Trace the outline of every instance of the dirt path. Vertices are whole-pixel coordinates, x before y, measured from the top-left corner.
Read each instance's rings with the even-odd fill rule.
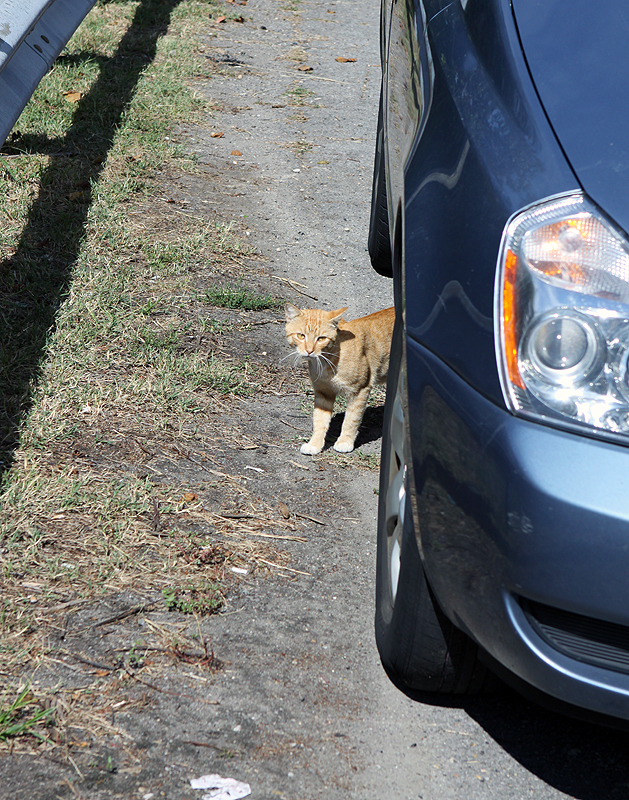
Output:
[[[227,576],[230,589],[225,613],[202,618],[166,610],[160,593],[132,591],[57,609],[48,653],[32,678],[40,686],[59,686],[59,717],[68,714],[64,740],[55,751],[15,752],[0,763],[0,797],[24,800],[135,798],[185,800],[203,796],[188,780],[213,772],[250,783],[253,798],[298,800],[477,799],[503,800],[614,797],[617,771],[604,778],[598,761],[602,748],[614,749],[609,738],[593,749],[589,729],[575,724],[568,740],[563,720],[529,706],[511,693],[445,707],[410,700],[394,688],[381,670],[373,639],[373,581],[381,405],[369,410],[354,455],[327,453],[313,459],[298,452],[310,426],[303,377],[280,364],[287,351],[278,312],[222,312],[235,331],[212,341],[213,348],[247,357],[265,380],[255,398],[218,404],[162,452],[139,454],[156,483],[190,486],[190,498],[205,514],[181,516],[210,538],[212,518],[242,566]],[[197,175],[163,175],[163,198],[182,217],[233,219],[263,259],[248,261],[242,274],[256,286],[305,305],[346,306],[357,316],[391,304],[391,284],[370,271],[365,250],[379,75],[377,3],[298,1],[283,6],[273,0],[249,0],[248,5],[225,4],[232,17],[242,12],[245,22],[209,20],[199,34],[201,56],[217,62],[224,74],[195,86],[214,106],[205,126],[181,126],[173,136],[199,159]],[[185,551],[179,556],[190,559],[190,577],[201,559],[221,556],[218,551]],[[598,794],[585,791],[586,779],[574,781],[577,758],[580,776],[595,772]],[[138,451],[123,453],[117,448],[120,470],[135,468]],[[272,547],[245,553],[247,538]],[[79,721],[71,714],[79,692],[83,703]],[[152,536],[163,535],[157,505]],[[623,764],[620,749],[606,765]],[[573,768],[564,767],[568,748]],[[91,713],[84,704],[91,692]]]

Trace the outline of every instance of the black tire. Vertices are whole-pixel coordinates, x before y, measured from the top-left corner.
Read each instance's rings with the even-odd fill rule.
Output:
[[[394,332],[383,431],[378,520],[375,629],[377,645],[384,668],[393,681],[402,688],[442,694],[477,693],[482,687],[487,669],[478,659],[477,645],[448,620],[438,606],[427,582],[419,553],[409,498],[410,485],[406,454],[405,402],[402,329],[398,319]]]
[[[376,143],[372,192],[372,198],[368,239],[368,249],[373,269],[378,273],[387,277],[392,277],[393,273],[386,186],[385,159],[383,150],[384,144],[383,110],[382,91],[381,89]]]

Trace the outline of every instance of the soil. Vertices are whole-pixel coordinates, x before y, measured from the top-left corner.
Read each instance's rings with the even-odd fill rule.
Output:
[[[353,455],[325,451],[315,459],[300,455],[299,444],[310,436],[309,386],[305,373],[289,367],[281,310],[246,311],[212,308],[206,312],[230,330],[198,337],[189,345],[228,360],[246,358],[258,390],[252,398],[222,398],[204,409],[166,445],[143,441],[130,420],[118,419],[116,439],[86,425],[67,453],[61,445],[50,460],[148,476],[156,487],[188,487],[189,506],[176,522],[180,530],[197,531],[207,544],[200,550],[181,538],[179,555],[190,560],[190,591],[178,584],[170,611],[166,603],[169,586],[106,594],[97,601],[67,601],[50,610],[47,654],[31,675],[34,688],[54,697],[54,730],[47,746],[20,740],[0,764],[0,795],[15,798],[199,798],[188,780],[212,772],[250,782],[255,797],[319,797],[324,787],[331,798],[354,796],[366,779],[364,751],[369,732],[362,727],[364,696],[355,694],[375,659],[371,630],[373,537],[383,393],[367,411]],[[299,305],[351,306],[356,316],[390,303],[390,285],[369,270],[365,247],[373,146],[372,106],[378,78],[375,44],[361,67],[333,60],[346,52],[332,4],[314,5],[336,37],[312,33],[320,24],[316,17],[303,26],[301,13],[263,2],[247,9],[247,21],[219,23],[208,18],[206,31],[199,31],[201,55],[220,63],[222,75],[193,87],[209,99],[213,110],[205,125],[180,127],[173,136],[198,158],[196,174],[158,174],[169,216],[231,222],[258,252],[218,278],[212,264],[195,272],[196,289],[243,282],[256,293],[285,298]],[[205,615],[195,569],[215,566],[225,605],[219,614]],[[331,107],[358,91],[364,107],[360,122],[330,117]],[[317,79],[306,79],[293,58],[297,40],[309,49]],[[155,503],[152,524],[154,537],[166,536],[173,522]],[[369,291],[356,291],[358,263]],[[342,411],[332,421],[330,440],[340,431]],[[155,215],[155,203],[133,212]],[[181,317],[200,313],[192,308],[178,311]],[[313,129],[303,130],[312,115]]]
[[[449,707],[408,699],[389,682],[379,664],[372,631],[379,444],[382,420],[382,395],[367,412],[354,453],[344,456],[328,449],[314,459],[300,454],[299,445],[310,433],[307,377],[289,367],[280,311],[211,310],[211,316],[234,326],[229,334],[215,333],[190,344],[235,359],[247,355],[258,390],[251,398],[232,397],[208,406],[159,450],[128,436],[125,445],[97,442],[86,433],[72,457],[150,477],[156,486],[187,486],[189,502],[177,523],[205,538],[205,547],[194,549],[182,539],[179,556],[189,560],[191,586],[199,563],[214,568],[224,587],[225,604],[219,614],[202,613],[200,592],[182,586],[168,610],[168,585],[107,594],[97,602],[68,601],[51,610],[50,653],[32,677],[36,688],[55,690],[57,743],[44,747],[18,745],[0,761],[0,797],[25,800],[201,798],[189,781],[212,772],[249,783],[255,799],[491,798],[496,800],[618,797],[625,775],[623,748],[604,736],[594,748],[590,728],[577,723],[567,735],[563,719],[539,710],[507,691],[499,699],[453,702]],[[257,252],[221,281],[245,280],[250,288],[304,305],[349,309],[357,316],[392,304],[392,286],[369,269],[366,245],[379,81],[378,4],[300,0],[284,6],[273,0],[251,0],[243,10],[244,22],[208,20],[200,35],[200,56],[220,65],[219,75],[194,87],[213,107],[204,125],[180,126],[172,136],[199,160],[197,173],[158,175],[169,213],[204,220],[233,221]],[[171,523],[156,504],[150,521],[154,537],[164,536]],[[196,273],[199,288],[216,282],[215,271]],[[588,774],[596,774],[596,791],[589,788]],[[334,418],[331,439],[340,426],[341,414]]]

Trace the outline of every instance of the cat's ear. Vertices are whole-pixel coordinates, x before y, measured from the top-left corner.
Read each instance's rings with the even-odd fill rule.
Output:
[[[343,314],[347,311],[349,307],[344,308],[340,309],[334,311],[328,312],[328,316],[331,323],[337,326],[343,316]]]
[[[290,303],[286,303],[285,306],[286,321],[289,322],[302,314],[301,310],[294,305]]]

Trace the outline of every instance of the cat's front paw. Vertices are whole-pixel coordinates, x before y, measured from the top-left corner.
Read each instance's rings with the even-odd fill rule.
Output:
[[[307,455],[314,455],[320,453],[322,448],[312,444],[311,442],[307,442],[302,445],[300,449],[301,453]]]
[[[346,453],[353,451],[354,447],[354,443],[350,441],[338,439],[333,446],[334,449],[339,452]]]

